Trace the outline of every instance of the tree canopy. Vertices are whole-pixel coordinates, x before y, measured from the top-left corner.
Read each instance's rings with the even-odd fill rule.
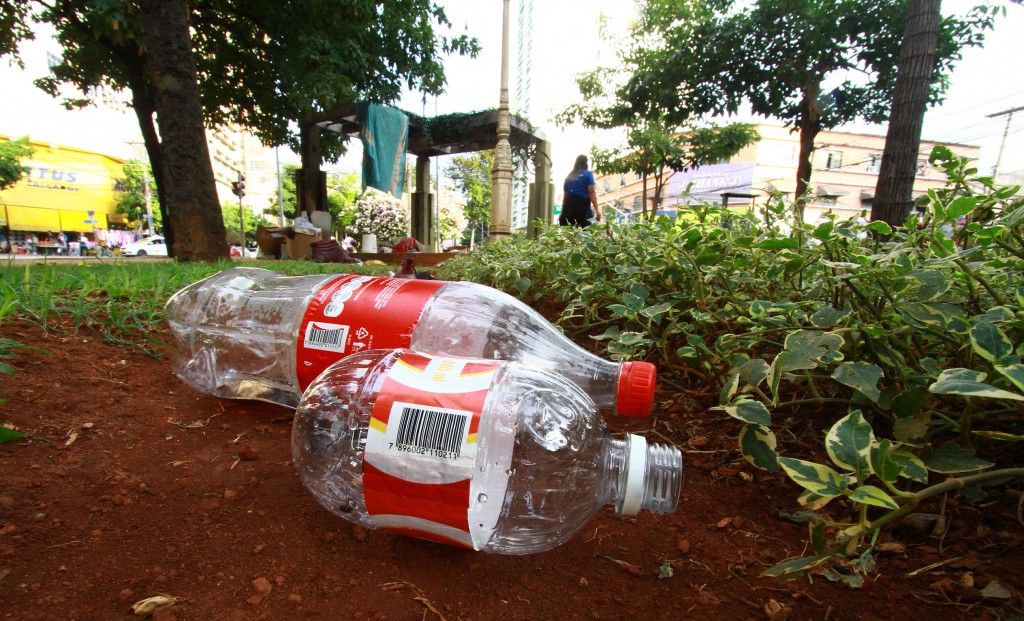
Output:
[[[21,164],[21,160],[33,154],[34,150],[27,136],[17,139],[0,142],[0,191],[16,184],[29,169]]]
[[[603,43],[613,49],[620,62],[616,68],[599,68],[577,76],[577,84],[585,102],[570,105],[556,115],[556,122],[564,126],[579,121],[586,127],[596,129],[622,129],[625,133],[624,143],[611,148],[592,148],[593,168],[600,173],[636,173],[643,177],[643,215],[648,213],[648,178],[654,179],[652,214],[660,203],[666,171],[682,171],[726,160],[760,138],[752,125],[738,123],[722,126],[700,122],[696,118],[678,119],[664,110],[652,107],[638,114],[628,106],[622,84],[632,76],[637,67],[630,62],[637,57],[636,51],[648,38],[644,31],[634,28],[627,39],[617,42],[609,36],[606,28],[602,28]]]
[[[439,29],[451,26],[442,8],[430,0],[398,0],[382,3],[365,0],[343,0],[327,3],[316,0],[197,0],[166,7],[143,0],[69,0],[50,4],[39,0],[0,0],[0,55],[17,55],[20,42],[34,37],[32,22],[51,23],[63,48],[61,63],[36,83],[56,97],[61,84],[72,84],[83,95],[64,102],[69,106],[87,105],[100,87],[129,89],[154,171],[166,223],[169,204],[161,140],[171,139],[184,125],[156,130],[155,117],[158,99],[167,83],[154,84],[153,59],[167,54],[167,46],[154,44],[152,38],[176,24],[190,43],[203,119],[209,127],[231,122],[256,134],[266,145],[299,144],[296,123],[313,112],[358,100],[387,102],[396,98],[404,86],[435,94],[443,91],[445,80],[441,58],[444,53],[476,54],[478,43],[467,35],[446,36]],[[330,137],[320,146],[328,160],[342,153],[344,137]],[[144,26],[146,15],[164,10],[166,19],[152,22],[149,32]],[[185,202],[210,203],[212,189],[202,188],[202,201],[197,196]]]
[[[866,3],[856,0],[758,0],[748,3],[726,0],[646,0],[634,32],[641,33],[627,59],[632,75],[620,92],[622,103],[617,114],[645,116],[664,114],[669,122],[684,123],[708,115],[736,114],[745,102],[756,115],[778,119],[800,133],[801,145],[796,182],[796,198],[804,197],[811,174],[811,156],[816,135],[822,130],[858,120],[874,123],[886,121],[892,99],[906,14],[906,0],[882,0]],[[996,9],[979,6],[963,17],[946,17],[941,23],[929,101],[939,101],[948,84],[948,75],[966,45],[980,45]]]

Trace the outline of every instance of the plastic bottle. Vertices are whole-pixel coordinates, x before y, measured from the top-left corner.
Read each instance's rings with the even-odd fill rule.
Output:
[[[522,555],[544,551],[568,541],[605,505],[613,505],[619,515],[634,515],[641,509],[657,513],[672,513],[677,506],[682,473],[682,455],[674,446],[650,444],[642,437],[630,434],[625,440],[612,439],[595,405],[574,383],[549,371],[521,363],[429,355],[400,349],[374,350],[351,356],[331,366],[307,388],[297,409],[292,436],[292,459],[306,488],[332,513],[368,528],[377,528],[488,552]]]
[[[201,392],[229,398],[263,399],[294,408],[305,387],[329,365],[342,357],[365,350],[405,347],[421,352],[525,362],[552,369],[579,385],[604,412],[644,417],[651,412],[656,377],[655,366],[644,362],[608,362],[574,344],[534,310],[507,294],[476,283],[410,279],[389,279],[350,274],[338,275],[285,276],[259,268],[229,268],[180,290],[166,304],[165,315],[176,336],[178,351],[172,365],[177,376]]]

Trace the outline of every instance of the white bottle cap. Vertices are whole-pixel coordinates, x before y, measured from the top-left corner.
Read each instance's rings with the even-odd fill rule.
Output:
[[[620,515],[632,516],[638,513],[642,505],[646,487],[645,482],[647,467],[647,441],[645,437],[627,433],[628,450],[626,483]]]

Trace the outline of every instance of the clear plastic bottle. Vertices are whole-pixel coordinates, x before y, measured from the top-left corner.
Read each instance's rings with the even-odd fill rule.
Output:
[[[351,274],[337,275],[285,276],[261,268],[230,268],[181,289],[168,302],[164,313],[176,337],[178,350],[172,364],[176,375],[200,392],[230,398],[263,399],[294,408],[305,387],[326,367],[344,356],[366,350],[406,347],[420,352],[526,362],[554,370],[579,385],[602,412],[645,417],[652,409],[656,377],[655,366],[645,362],[609,362],[579,347],[533,309],[505,293],[476,283],[378,278]]]
[[[531,554],[554,548],[575,536],[603,505],[613,505],[619,515],[635,515],[640,509],[665,514],[676,510],[682,474],[682,455],[675,446],[648,444],[643,437],[630,434],[625,440],[612,439],[594,403],[573,383],[552,372],[521,363],[430,355],[398,349],[374,350],[350,356],[329,367],[306,390],[297,409],[292,436],[292,457],[301,479],[313,496],[332,513],[368,528],[378,528],[483,551],[507,554]]]

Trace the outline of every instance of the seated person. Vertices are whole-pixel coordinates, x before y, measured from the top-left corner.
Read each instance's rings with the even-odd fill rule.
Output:
[[[408,237],[400,238],[396,237],[392,249],[392,253],[423,252],[423,244],[411,236],[406,236]]]

